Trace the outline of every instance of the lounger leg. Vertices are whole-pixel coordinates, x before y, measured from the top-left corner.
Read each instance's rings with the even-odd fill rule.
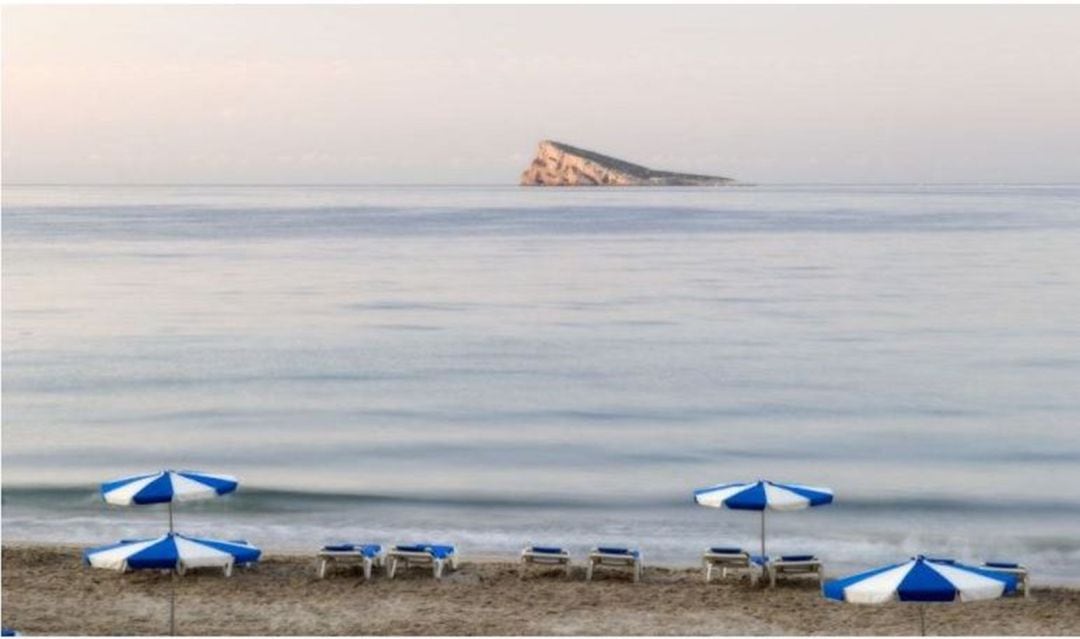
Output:
[[[433,571],[435,579],[441,579],[443,570],[444,563],[443,560],[438,560],[438,559],[433,562]]]
[[[317,570],[319,580],[320,579],[324,579],[326,573],[328,560],[325,557],[320,559],[319,566]]]
[[[591,559],[587,565],[586,572],[586,581],[591,581],[593,574],[594,564]]]
[[[371,558],[365,557],[363,560],[363,570],[365,581],[370,581],[372,573],[373,562]]]
[[[394,578],[398,562],[398,557],[391,557],[389,563],[387,570],[387,574],[388,578],[392,580]]]
[[[636,583],[640,582],[643,568],[641,562],[635,562],[634,567],[633,565],[634,570],[633,575],[633,581]]]
[[[705,582],[710,583],[712,578],[712,574],[714,566],[711,562],[706,561],[704,567]]]
[[[232,572],[233,568],[233,564],[229,562],[224,568],[224,576],[227,577],[231,577]]]

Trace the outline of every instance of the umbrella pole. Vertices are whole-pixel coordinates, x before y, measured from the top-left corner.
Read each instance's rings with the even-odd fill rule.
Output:
[[[918,604],[919,615],[920,619],[920,632],[921,636],[926,636],[925,613],[925,604]]]
[[[766,510],[762,508],[761,515],[761,557],[764,559],[766,555],[765,538],[765,514]]]
[[[171,584],[170,593],[169,616],[170,636],[176,636],[175,619],[175,608],[176,586],[176,572],[175,568],[170,571],[170,580]]]
[[[169,526],[169,530],[170,534],[173,533],[173,508],[171,499],[168,503]]]

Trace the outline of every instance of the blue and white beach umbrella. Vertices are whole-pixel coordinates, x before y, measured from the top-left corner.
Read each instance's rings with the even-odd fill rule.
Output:
[[[146,569],[175,570],[181,574],[190,568],[216,567],[224,569],[228,576],[234,565],[255,563],[260,558],[261,550],[246,543],[199,538],[171,532],[158,538],[138,540],[125,540],[118,543],[89,549],[84,552],[84,562],[93,567],[122,571]]]
[[[101,487],[101,493],[106,502],[117,505],[150,504],[207,499],[235,491],[238,486],[238,480],[232,476],[185,470],[177,471],[165,470],[154,473],[129,476],[104,483]]]
[[[788,511],[829,504],[833,501],[832,489],[794,484],[784,484],[763,480],[750,483],[734,483],[722,484],[693,491],[695,503],[704,506],[742,510],[753,510],[761,512],[761,556],[765,557],[765,510]]]
[[[169,621],[170,635],[176,635],[175,610],[175,574],[182,574],[189,568],[215,567],[224,569],[226,577],[230,575],[234,566],[255,563],[261,557],[261,550],[245,542],[225,541],[193,537],[171,532],[158,538],[125,540],[118,543],[86,550],[83,557],[85,563],[93,567],[122,571],[148,569],[169,570],[174,576],[170,590],[169,609]]]
[[[994,599],[1016,591],[1017,579],[1014,575],[966,565],[948,559],[933,559],[918,555],[907,562],[874,569],[829,582],[822,588],[825,598],[859,604],[879,604],[891,601],[918,602],[965,602]],[[921,630],[925,635],[925,609],[920,607]]]
[[[172,512],[172,503],[178,501],[189,501],[207,499],[235,491],[238,486],[238,480],[232,476],[184,470],[180,471],[166,470],[154,473],[129,476],[104,483],[101,487],[101,495],[107,503],[126,506],[165,503],[169,503],[169,527],[173,531]]]

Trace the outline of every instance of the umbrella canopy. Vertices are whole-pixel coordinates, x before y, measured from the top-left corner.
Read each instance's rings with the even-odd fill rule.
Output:
[[[238,480],[231,476],[184,470],[180,471],[165,470],[154,473],[129,476],[104,483],[101,487],[101,494],[105,501],[111,504],[127,506],[207,499],[235,491],[238,486]]]
[[[141,540],[124,540],[118,543],[86,550],[84,554],[84,561],[90,566],[121,571],[145,569],[172,569],[182,572],[188,568],[217,567],[225,569],[228,574],[234,564],[253,563],[259,559],[261,552],[258,548],[245,543],[198,538],[171,532],[158,538]]]
[[[833,501],[833,493],[831,489],[793,484],[784,484],[763,480],[750,483],[730,483],[694,490],[694,499],[699,505],[740,510],[767,510],[787,511],[828,504]]]
[[[172,505],[174,501],[189,501],[207,499],[235,491],[238,486],[238,480],[233,476],[207,473],[196,471],[180,471],[165,470],[154,473],[129,476],[103,483],[101,487],[102,498],[108,503],[123,506],[168,503],[169,531],[173,531]]]
[[[761,512],[761,556],[765,556],[765,510],[788,511],[829,504],[833,501],[832,489],[794,484],[785,484],[762,480],[750,483],[734,483],[722,484],[693,491],[695,503],[704,506],[742,510],[753,510]]]
[[[905,563],[886,566],[829,582],[822,588],[825,598],[859,604],[879,604],[891,601],[918,602],[965,602],[994,599],[1016,591],[1017,579],[1014,575],[970,566],[946,559],[934,559],[918,556]],[[925,608],[919,606],[920,628],[925,636]]]
[[[875,604],[896,600],[903,601],[928,602],[974,601],[997,598],[1016,590],[1017,580],[1013,575],[961,564],[951,560],[930,559],[923,556],[918,556],[905,563],[890,565],[826,583],[823,593],[827,598],[854,603]]]

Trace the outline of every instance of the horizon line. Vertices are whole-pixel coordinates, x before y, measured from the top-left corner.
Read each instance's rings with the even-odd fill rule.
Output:
[[[0,187],[218,187],[487,187],[510,187],[541,191],[555,189],[592,190],[649,191],[658,189],[692,190],[699,189],[719,190],[760,186],[1067,186],[1080,185],[1080,181],[1074,182],[1027,182],[969,181],[852,182],[746,182],[723,186],[698,187],[690,186],[655,187],[651,186],[542,186],[502,183],[381,182],[202,182],[0,182]]]

